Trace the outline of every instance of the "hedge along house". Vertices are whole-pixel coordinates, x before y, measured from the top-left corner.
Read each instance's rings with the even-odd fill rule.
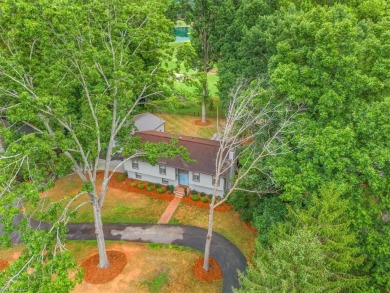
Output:
[[[215,163],[217,154],[219,147],[219,141],[160,132],[156,131],[139,131],[134,134],[140,137],[142,142],[151,142],[155,143],[162,142],[170,142],[172,138],[178,139],[178,145],[186,147],[189,152],[191,159],[195,161],[189,163],[179,158],[169,159],[159,159],[157,164],[154,166],[140,159],[129,160],[124,163],[124,167],[127,172],[129,178],[134,178],[160,184],[188,187],[192,190],[212,194],[215,181]],[[223,196],[225,190],[229,188],[229,177],[232,172],[226,172],[217,183],[217,195]],[[234,154],[232,153],[228,155],[233,158]]]

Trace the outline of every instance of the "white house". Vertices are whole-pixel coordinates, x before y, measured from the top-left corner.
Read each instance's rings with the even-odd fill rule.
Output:
[[[137,130],[140,131],[154,130],[155,131],[164,132],[165,128],[165,121],[162,119],[150,113],[146,112],[147,113],[142,113],[134,116],[133,118],[134,124]],[[125,170],[123,166],[117,167],[122,161],[121,155],[117,153],[117,155],[113,157],[110,163],[109,168],[110,171],[116,169],[117,172],[124,172]],[[99,159],[98,170],[105,170],[105,160],[103,155]]]
[[[124,168],[127,173],[129,178],[134,178],[160,184],[189,187],[191,190],[195,190],[209,194],[212,193],[215,180],[215,165],[216,157],[219,147],[220,142],[207,139],[193,137],[173,134],[156,131],[139,131],[134,134],[140,137],[142,142],[170,142],[172,138],[178,139],[178,145],[186,147],[189,152],[191,159],[196,161],[193,163],[188,163],[179,158],[171,159],[159,159],[157,164],[154,166],[146,162],[139,159],[130,160],[125,162]],[[222,196],[228,185],[228,174],[224,174],[218,183],[217,194]]]

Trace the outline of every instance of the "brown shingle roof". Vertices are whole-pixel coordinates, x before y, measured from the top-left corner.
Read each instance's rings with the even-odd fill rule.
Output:
[[[193,171],[211,175],[215,175],[215,162],[220,143],[212,140],[200,138],[155,131],[139,131],[134,134],[140,137],[142,142],[151,142],[155,143],[160,142],[170,142],[172,137],[178,139],[178,145],[186,147],[190,154],[190,158],[196,161],[195,163],[188,163],[179,158],[171,159],[160,159],[159,162],[164,163],[168,166],[189,171]]]

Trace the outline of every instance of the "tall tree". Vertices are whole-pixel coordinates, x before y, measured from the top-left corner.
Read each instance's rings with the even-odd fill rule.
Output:
[[[271,11],[259,16],[240,31],[241,37],[235,45],[237,55],[231,54],[226,64],[219,66],[222,83],[242,74],[246,77],[268,76],[278,99],[291,101],[302,106],[304,110],[297,120],[294,136],[288,136],[289,144],[285,155],[267,158],[261,162],[262,167],[266,165],[274,180],[274,185],[280,192],[280,202],[292,204],[297,210],[311,203],[312,196],[324,183],[333,181],[346,186],[345,196],[351,199],[348,211],[352,219],[352,226],[367,257],[360,270],[370,276],[369,290],[387,289],[390,285],[388,275],[383,273],[389,270],[389,253],[388,246],[390,235],[387,217],[389,206],[387,195],[389,187],[389,161],[388,115],[389,79],[389,5],[384,1],[372,1],[371,7],[368,0],[343,1],[344,5],[321,1],[299,1],[310,5],[297,8],[289,1],[280,2]],[[248,205],[241,203],[245,208],[250,207],[252,212],[244,213],[259,223],[267,201],[256,198]],[[245,188],[252,188],[264,180],[264,174],[252,172],[243,183]],[[275,1],[260,1],[269,5]],[[276,220],[281,209],[274,214]],[[242,6],[239,11],[243,11],[246,6]]]
[[[253,81],[250,86],[240,83],[232,92],[232,96],[226,112],[226,121],[218,135],[218,139],[220,143],[215,162],[215,179],[213,191],[213,196],[211,200],[209,211],[208,231],[205,246],[205,252],[203,268],[205,271],[209,271],[209,260],[214,220],[214,212],[215,208],[226,202],[235,191],[243,190],[240,186],[241,181],[245,179],[251,171],[261,172],[265,171],[257,167],[259,162],[269,156],[277,156],[282,148],[283,142],[280,142],[280,137],[284,132],[288,131],[293,116],[287,104],[273,105],[270,101],[272,95],[270,90],[264,81]],[[218,187],[223,176],[229,181],[228,189],[221,200],[216,200]],[[259,195],[272,192],[271,190],[251,190],[245,189],[246,192],[251,192]],[[254,137],[261,137],[261,142],[251,143]]]
[[[229,0],[196,0],[192,1],[183,1],[189,5],[190,10],[186,15],[186,21],[191,24],[191,37],[190,39],[198,58],[198,69],[199,73],[198,80],[199,78],[202,106],[202,122],[206,123],[206,104],[209,98],[208,79],[208,74],[215,64],[219,57],[220,51],[220,40],[225,36],[225,30],[233,15],[232,11],[234,10],[233,2]]]
[[[114,154],[123,148],[123,154],[129,158],[140,156],[154,163],[157,155],[171,157],[186,153],[183,149],[167,145],[140,144],[131,135],[132,115],[140,105],[155,97],[162,97],[166,89],[167,74],[159,67],[168,49],[168,42],[172,40],[172,23],[164,17],[166,3],[162,1],[93,0],[89,1],[32,1],[19,0],[15,1],[3,1],[0,12],[0,74],[1,114],[9,123],[11,127],[1,129],[5,147],[1,162],[2,171],[7,176],[2,176],[1,219],[9,229],[13,214],[6,211],[21,200],[27,199],[50,184],[57,177],[72,171],[78,174],[84,183],[83,190],[78,196],[87,193],[94,213],[95,229],[99,252],[99,267],[105,267],[109,265],[106,253],[101,215],[108,183],[113,174],[109,172],[109,166]],[[99,156],[103,154],[105,161],[104,174],[100,188],[96,187]],[[24,133],[16,129],[28,125],[34,133]],[[18,194],[24,185],[29,187],[23,194]]]
[[[355,274],[357,269],[364,259],[358,256],[359,252],[358,242],[355,235],[351,230],[351,221],[347,213],[349,202],[341,198],[341,191],[332,183],[329,187],[322,188],[320,196],[315,196],[312,204],[308,209],[295,213],[291,208],[288,216],[289,222],[276,225],[271,233],[272,240],[270,246],[264,246],[258,245],[254,264],[250,266],[247,276],[241,275],[243,288],[236,292],[252,292],[256,291],[269,292],[333,292],[356,291],[364,284],[365,278]]]

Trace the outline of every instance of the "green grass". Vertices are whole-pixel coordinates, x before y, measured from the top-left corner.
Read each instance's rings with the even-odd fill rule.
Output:
[[[170,60],[166,60],[164,63],[164,68],[168,70],[174,70],[178,73],[189,75],[193,75],[197,72],[192,69],[186,69],[183,64],[178,65],[178,60],[174,57]],[[210,96],[215,99],[218,95],[218,90],[217,86],[219,79],[218,75],[216,73],[216,66],[213,71],[208,73],[208,84],[209,92]],[[183,93],[187,93],[192,96],[196,95],[197,90],[195,86],[190,86],[182,82],[176,81],[174,83],[174,87],[178,92]],[[183,42],[178,43],[174,43],[173,47],[174,47],[172,54],[175,56],[176,52],[176,48],[180,46]]]
[[[157,223],[170,202],[157,199],[144,195],[117,189],[109,188],[102,211],[102,218],[104,223]],[[244,224],[240,219],[237,212],[229,211],[231,212],[215,212],[214,229],[235,243],[248,257],[253,249],[255,234],[246,229]],[[208,209],[204,209],[198,208],[181,203],[177,209],[170,223],[175,224],[191,225],[206,228],[208,221]],[[70,175],[56,181],[55,186],[41,195],[46,197],[46,204],[60,201],[67,195],[76,194],[81,188],[81,182],[76,175]],[[90,203],[81,208],[71,222],[93,222],[93,212]],[[88,196],[83,196],[75,202],[73,206],[77,206],[88,199]],[[68,202],[63,201],[64,205]]]
[[[139,194],[111,188],[106,193],[104,205],[102,211],[102,221],[108,223],[126,223],[130,222],[137,223],[157,223],[162,214],[170,202],[157,199]],[[59,215],[69,200],[81,190],[81,182],[76,175],[70,175],[62,178],[58,180],[53,188],[43,193],[42,196],[46,198],[42,206],[47,207],[55,203],[59,202],[60,207],[56,214]],[[82,195],[71,205],[72,209],[85,203],[82,207],[78,209],[76,214],[71,220],[71,222],[94,222],[93,211],[90,203],[87,203],[89,199],[87,195]],[[29,206],[26,211],[31,214],[36,210]],[[37,214],[34,218],[43,220],[43,218]],[[67,196],[69,198],[64,200]]]
[[[167,272],[162,272],[157,275],[150,281],[146,281],[145,283],[146,283],[151,293],[156,293],[160,292],[161,288],[168,282],[168,276]]]

